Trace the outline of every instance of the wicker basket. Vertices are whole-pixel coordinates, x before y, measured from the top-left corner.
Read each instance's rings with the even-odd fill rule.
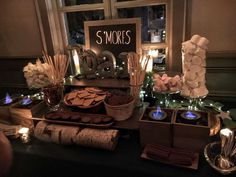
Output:
[[[114,118],[114,120],[118,121],[122,121],[127,119],[130,118],[133,112],[135,106],[134,104],[135,100],[133,98],[132,101],[126,104],[114,106],[110,105],[104,101],[106,111],[107,115],[108,115]]]

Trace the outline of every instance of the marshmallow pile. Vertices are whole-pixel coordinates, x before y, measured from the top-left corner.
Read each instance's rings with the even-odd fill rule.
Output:
[[[46,63],[41,63],[41,61],[37,59],[36,64],[29,63],[23,68],[24,76],[26,79],[27,84],[29,88],[42,88],[49,85],[50,83],[48,76],[46,75],[46,71],[47,73],[49,69],[49,65]]]
[[[175,75],[174,77],[170,77],[166,74],[164,74],[161,76],[158,74],[154,74],[153,78],[153,82],[154,86],[153,87],[154,91],[161,92],[167,92],[171,93],[175,92],[180,91],[181,87],[181,79],[179,75]]]
[[[187,41],[182,43],[182,61],[183,79],[183,83],[181,91],[181,95],[184,96],[192,98],[197,98],[205,96],[208,94],[208,90],[205,84],[206,84],[205,76],[206,70],[205,68],[206,64],[206,54],[207,44],[210,42],[204,37],[202,37],[198,35],[193,35],[191,39]]]

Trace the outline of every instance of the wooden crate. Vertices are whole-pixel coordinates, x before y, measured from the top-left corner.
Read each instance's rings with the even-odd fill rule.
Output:
[[[209,113],[203,112],[198,112],[202,117],[203,120],[207,122],[207,125],[195,125],[184,123],[183,123],[176,121],[180,118],[178,116],[186,110],[177,110],[177,111],[174,118],[173,125],[173,147],[180,148],[182,148],[197,152],[200,152],[205,146],[208,143],[210,131],[210,120]]]
[[[14,98],[16,99],[13,99],[12,103],[6,105],[2,102],[4,102],[3,98],[1,101],[0,99],[0,121],[3,122],[11,122],[11,117],[10,110],[11,106],[15,104],[18,100],[19,99]]]
[[[9,122],[10,120],[10,106],[6,105],[7,106],[0,106],[0,120],[4,122]]]
[[[145,146],[147,144],[158,144],[167,146],[171,147],[172,145],[172,123],[174,116],[175,112],[173,110],[169,109],[163,109],[167,114],[166,122],[162,121],[158,121],[152,120],[148,117],[149,112],[153,110],[156,110],[156,107],[152,107],[154,108],[147,108],[143,116],[139,121],[140,125],[140,142],[142,146]]]
[[[45,103],[43,101],[37,100],[38,102],[29,107],[25,107],[25,108],[20,106],[20,104],[22,103],[18,102],[11,107],[10,109],[11,119],[14,124],[19,124],[26,127],[32,128],[34,127],[33,120],[31,118],[35,116],[44,108],[45,108]]]

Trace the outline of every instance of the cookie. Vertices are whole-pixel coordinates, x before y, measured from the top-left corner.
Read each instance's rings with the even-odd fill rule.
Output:
[[[75,91],[70,93],[67,95],[67,100],[70,100],[76,98],[76,97],[78,93]]]
[[[83,105],[83,104],[85,100],[86,99],[81,99],[77,97],[78,98],[76,98],[72,100],[71,101],[72,105],[79,106]]]
[[[95,95],[94,93],[89,95],[85,97],[84,98],[84,99],[88,99],[95,98],[96,97],[96,93]]]
[[[83,106],[88,106],[92,104],[94,100],[93,98],[91,99],[85,99],[83,103]]]
[[[102,119],[103,124],[104,123],[107,123],[112,121],[112,118],[110,117],[106,117]]]
[[[83,117],[81,120],[81,122],[86,123],[88,123],[92,120],[91,119],[90,117]]]
[[[85,97],[90,95],[90,93],[86,92],[83,93],[77,95],[79,96],[77,97],[81,98],[85,98]]]
[[[95,118],[92,120],[92,124],[93,123],[97,124],[101,122],[103,120],[99,117]]]
[[[61,118],[61,114],[59,113],[50,113],[46,115],[46,118],[49,119],[60,119]]]
[[[78,121],[82,118],[77,114],[73,114],[71,117],[71,120],[74,121]]]
[[[103,96],[97,96],[95,99],[96,102],[101,101],[105,99],[106,95],[101,95]]]
[[[67,120],[71,118],[71,115],[69,113],[66,113],[62,114],[61,118],[64,120]]]

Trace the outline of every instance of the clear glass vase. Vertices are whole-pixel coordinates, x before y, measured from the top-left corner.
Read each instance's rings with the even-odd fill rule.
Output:
[[[134,103],[136,107],[141,107],[143,104],[143,97],[144,99],[142,89],[142,85],[130,85],[130,95],[133,96],[134,100],[135,98],[135,103]]]
[[[42,91],[44,95],[44,100],[46,104],[49,108],[50,111],[56,111],[60,109],[60,104],[63,98],[63,92],[64,88],[63,84],[58,84],[54,85],[51,85],[43,88]]]

